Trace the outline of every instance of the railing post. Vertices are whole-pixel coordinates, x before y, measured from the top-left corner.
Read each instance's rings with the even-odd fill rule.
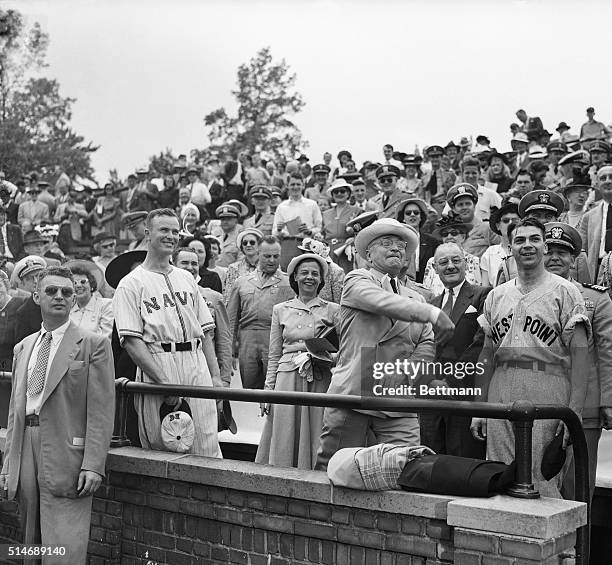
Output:
[[[532,467],[532,435],[534,418],[536,413],[535,406],[527,401],[518,401],[513,403],[512,412],[516,415],[521,416],[519,420],[514,421],[515,445],[516,477],[514,485],[508,489],[507,494],[513,497],[531,499],[538,498],[540,495],[533,485],[531,469]]]
[[[113,447],[120,447],[129,446],[131,443],[126,434],[127,410],[127,404],[129,396],[126,389],[126,384],[131,381],[123,376],[122,378],[115,379],[116,393],[116,401],[113,433],[110,446]]]

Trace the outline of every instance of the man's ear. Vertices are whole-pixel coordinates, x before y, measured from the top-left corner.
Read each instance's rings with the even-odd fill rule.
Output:
[[[34,304],[40,305],[40,295],[38,291],[34,291],[32,295],[33,301],[36,303]]]

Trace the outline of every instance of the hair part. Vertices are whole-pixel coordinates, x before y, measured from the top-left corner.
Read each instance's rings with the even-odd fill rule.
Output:
[[[36,289],[39,293],[43,279],[47,277],[54,276],[69,279],[74,285],[74,279],[73,272],[69,269],[65,267],[48,267],[43,269],[39,272],[38,277]]]
[[[180,220],[173,209],[167,208],[158,208],[160,209],[155,209],[148,213],[145,223],[147,229],[151,229],[151,225],[153,220],[158,217],[165,217],[174,218],[178,221]]]

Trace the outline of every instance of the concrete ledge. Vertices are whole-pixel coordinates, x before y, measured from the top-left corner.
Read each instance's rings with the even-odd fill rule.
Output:
[[[145,450],[132,447],[110,449],[107,461],[107,470],[160,478],[283,497],[387,512],[397,514],[439,519],[446,519],[448,502],[459,499],[456,497],[398,491],[373,492],[333,487],[325,472],[300,470],[233,460],[227,460],[165,452]]]
[[[447,521],[449,525],[478,530],[543,539],[555,538],[573,532],[579,527],[587,523],[587,512],[585,503],[559,499],[543,498],[532,500],[521,499],[504,496],[496,496],[491,498],[483,498],[459,499],[449,502],[447,509]]]

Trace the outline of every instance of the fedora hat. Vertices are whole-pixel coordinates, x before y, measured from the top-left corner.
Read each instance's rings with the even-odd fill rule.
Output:
[[[355,239],[355,245],[357,252],[362,258],[366,259],[366,252],[370,244],[376,239],[385,236],[395,235],[407,243],[406,254],[411,255],[415,250],[418,244],[418,233],[411,227],[401,223],[394,219],[387,218],[374,221],[371,225],[359,231]]]

